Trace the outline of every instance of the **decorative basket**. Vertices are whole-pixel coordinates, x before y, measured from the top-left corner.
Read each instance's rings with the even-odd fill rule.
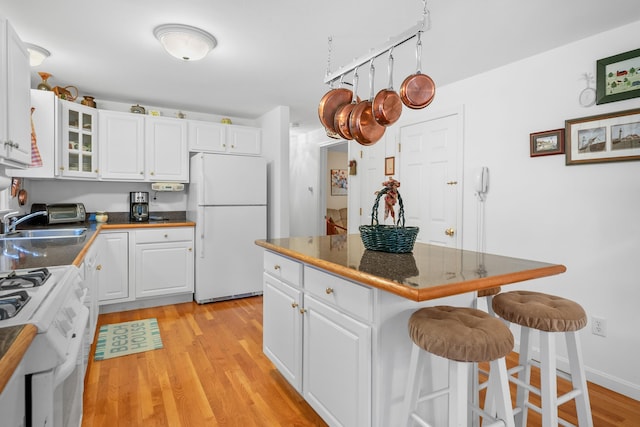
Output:
[[[361,225],[359,228],[362,241],[366,249],[385,252],[396,253],[407,253],[412,252],[417,235],[419,231],[419,227],[405,227],[404,207],[402,199],[399,192],[397,193],[398,197],[399,208],[398,219],[396,225],[380,225],[378,221],[378,208],[380,198],[388,192],[388,188],[384,188],[377,194],[372,211],[372,218],[371,225]]]

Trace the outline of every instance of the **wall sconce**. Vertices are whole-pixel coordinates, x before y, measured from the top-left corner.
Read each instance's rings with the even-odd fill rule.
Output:
[[[176,24],[167,24],[158,26],[154,30],[154,35],[160,42],[166,51],[173,56],[184,61],[193,61],[202,59],[215,47],[217,43],[215,38],[210,34],[200,29],[186,25]]]
[[[34,67],[41,65],[43,61],[51,55],[49,51],[39,46],[29,43],[25,43],[27,49],[29,53],[30,62],[30,66]]]

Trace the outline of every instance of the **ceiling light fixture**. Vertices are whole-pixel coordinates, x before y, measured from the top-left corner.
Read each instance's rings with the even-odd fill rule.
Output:
[[[29,43],[25,43],[27,49],[29,53],[30,61],[30,65],[32,67],[41,65],[43,61],[51,55],[49,51],[39,46]]]
[[[160,42],[166,51],[171,55],[184,61],[193,61],[202,59],[215,47],[217,43],[215,38],[210,34],[200,29],[186,25],[176,24],[167,24],[158,26],[154,30],[154,35]]]

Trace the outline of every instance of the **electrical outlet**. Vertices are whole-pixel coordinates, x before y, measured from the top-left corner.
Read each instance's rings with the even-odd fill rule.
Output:
[[[592,326],[592,333],[599,336],[606,337],[607,333],[607,328],[606,319],[594,316],[591,320]]]

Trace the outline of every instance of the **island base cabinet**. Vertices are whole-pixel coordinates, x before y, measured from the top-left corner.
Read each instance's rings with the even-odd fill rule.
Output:
[[[332,426],[371,426],[371,327],[352,318],[310,296],[305,296],[303,368],[303,398]]]
[[[300,393],[302,393],[302,323],[303,317],[300,311],[302,304],[302,292],[264,273],[263,290],[263,351],[289,383]]]

